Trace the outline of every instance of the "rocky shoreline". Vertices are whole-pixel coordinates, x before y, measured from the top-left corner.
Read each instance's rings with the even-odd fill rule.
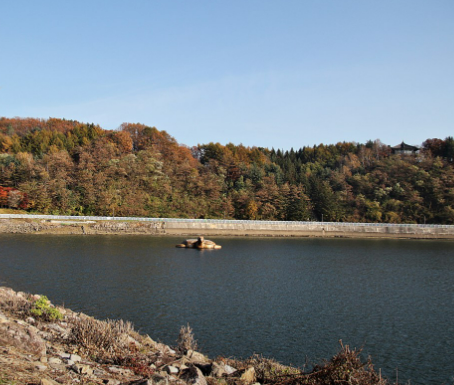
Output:
[[[376,372],[370,362],[362,363],[358,352],[342,345],[340,352],[329,361],[307,370],[282,365],[273,360],[256,356],[243,360],[221,358],[211,359],[196,350],[196,344],[189,325],[181,328],[179,338],[175,347],[156,342],[150,336],[138,334],[129,322],[114,320],[99,321],[82,313],[77,313],[63,307],[55,306],[44,296],[28,294],[0,286],[0,384],[56,385],[62,384],[149,385],[245,385],[274,384],[285,385],[308,384],[316,385],[341,383],[385,385],[389,383]]]

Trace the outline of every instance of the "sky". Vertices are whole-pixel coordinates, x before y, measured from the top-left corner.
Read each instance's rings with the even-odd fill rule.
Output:
[[[401,142],[418,145],[428,138],[445,138],[454,134],[454,1],[450,0],[187,0],[125,0],[31,1],[0,1],[0,117],[62,118],[97,124],[106,129],[117,129],[123,122],[142,123],[166,131],[179,142],[190,146],[210,142],[229,143],[288,150],[321,143],[332,144],[342,141],[364,142],[379,139],[386,144],[395,145]]]

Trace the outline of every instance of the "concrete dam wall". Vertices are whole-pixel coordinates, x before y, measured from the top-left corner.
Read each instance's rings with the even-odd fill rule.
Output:
[[[191,235],[255,236],[300,237],[335,237],[358,238],[402,238],[425,239],[454,239],[454,226],[450,225],[381,224],[371,223],[317,222],[250,221],[242,220],[175,219],[169,218],[102,217],[92,216],[64,216],[42,215],[0,214],[0,233],[94,234],[139,234],[162,235]]]

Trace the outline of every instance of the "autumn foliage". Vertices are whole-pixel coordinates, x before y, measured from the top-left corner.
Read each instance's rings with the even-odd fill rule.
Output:
[[[9,208],[22,209],[24,210],[28,208],[29,203],[27,194],[16,189],[11,187],[4,187],[0,186],[0,207],[5,208],[5,207]]]
[[[418,154],[409,155],[393,154],[390,147],[377,140],[362,144],[350,142],[315,146],[286,151],[230,144],[208,143],[190,148],[180,144],[166,132],[140,123],[124,123],[115,131],[104,130],[98,125],[60,119],[0,118],[0,206],[18,208],[49,214],[244,219],[301,221],[308,220],[404,223],[454,224],[454,142],[453,138],[425,140]]]

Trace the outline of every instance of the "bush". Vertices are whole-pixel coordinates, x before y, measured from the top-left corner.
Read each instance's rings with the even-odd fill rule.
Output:
[[[182,326],[180,330],[177,342],[177,350],[184,354],[189,350],[197,350],[198,346],[197,347],[197,342],[194,338],[193,331],[189,324],[186,326]]]
[[[333,385],[340,384],[363,385],[389,385],[388,381],[375,371],[370,359],[363,363],[360,357],[361,350],[350,349],[348,345],[343,346],[341,342],[341,349],[331,360],[315,366],[309,371],[282,365],[274,360],[261,357],[262,356],[254,356],[242,362],[236,362],[234,367],[245,369],[250,366],[254,367],[258,382],[271,385]],[[229,380],[229,384],[233,385],[235,383]]]
[[[120,320],[111,320],[101,321],[85,316],[72,319],[73,326],[71,332],[70,338],[71,342],[81,347],[90,355],[99,360],[104,360],[128,351],[128,334],[133,331],[133,327],[131,323]]]
[[[48,321],[52,321],[61,320],[63,317],[60,311],[54,307],[52,307],[50,302],[47,297],[43,295],[39,299],[34,302],[30,311],[31,314],[36,317]]]

